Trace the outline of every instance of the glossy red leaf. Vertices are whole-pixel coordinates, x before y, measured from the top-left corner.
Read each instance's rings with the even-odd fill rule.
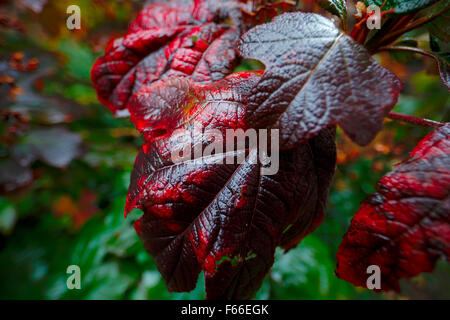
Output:
[[[450,125],[447,124],[428,135],[413,149],[409,158],[395,167],[394,171],[383,177],[377,185],[378,192],[369,197],[362,205],[355,217],[339,248],[337,256],[338,262],[336,273],[339,277],[358,286],[366,286],[366,280],[369,276],[366,272],[369,265],[379,265],[381,272],[381,290],[399,290],[399,279],[412,277],[422,272],[431,272],[440,256],[450,260]]]
[[[436,53],[434,56],[437,63],[440,76],[443,83],[447,88],[449,91],[450,89],[450,55],[448,52],[442,54]]]
[[[221,130],[232,129],[247,129],[252,127],[251,123],[246,122],[244,118],[247,102],[247,94],[260,78],[260,72],[241,72],[232,74],[223,79],[212,84],[201,85],[185,78],[175,78],[159,81],[150,86],[145,87],[130,100],[129,107],[131,120],[147,141],[169,136],[175,129],[194,120],[205,129],[217,129]],[[223,108],[222,104],[234,103],[236,113],[230,113],[228,108]]]
[[[0,194],[5,194],[16,191],[22,188],[29,186],[33,181],[33,173],[31,169],[27,166],[21,165],[18,161],[13,158],[0,158]]]
[[[363,0],[367,6],[376,6],[381,7],[385,10],[394,10],[394,12],[400,14],[404,14],[412,11],[416,11],[423,8],[431,5],[439,1],[437,0],[386,0],[388,1],[382,0]]]
[[[143,85],[147,85],[161,78],[174,75],[181,76],[188,76],[193,80],[200,83],[207,83],[219,80],[232,71],[237,61],[235,50],[236,44],[240,35],[240,28],[218,23],[217,13],[209,11],[202,1],[188,1],[183,4],[173,3],[164,4],[156,3],[145,7],[131,24],[127,33],[124,37],[114,41],[105,49],[105,55],[99,58],[93,66],[91,76],[98,94],[99,100],[107,106],[110,110],[119,115],[127,115],[126,107],[131,96],[139,91]]]
[[[402,85],[398,78],[371,58],[366,49],[344,34],[328,19],[316,14],[298,12],[284,14],[275,18],[273,22],[255,27],[242,36],[239,46],[239,50],[243,57],[257,59],[266,64],[266,70],[261,80],[251,92],[247,118],[258,128],[274,127],[279,128],[283,147],[288,148],[308,140],[325,127],[331,124],[339,124],[354,141],[361,145],[367,145],[381,128],[383,119],[396,103]]]
[[[64,127],[54,127],[50,128],[43,128],[30,130],[22,139],[22,143],[14,146],[12,152],[13,156],[19,161],[21,165],[28,166],[33,162],[38,159],[46,163],[51,166],[63,169],[67,167],[73,160],[79,157],[83,154],[82,137],[78,134],[70,131]]]
[[[208,299],[248,299],[253,297],[273,264],[275,250],[278,245],[288,249],[297,245],[302,238],[315,229],[322,219],[330,182],[334,172],[336,158],[333,129],[326,129],[310,141],[295,149],[280,152],[279,172],[270,176],[261,174],[262,163],[254,161],[257,150],[238,149],[227,153],[220,153],[175,163],[170,156],[171,148],[168,135],[159,136],[158,140],[148,142],[138,155],[132,174],[126,207],[126,213],[135,208],[143,209],[144,213],[134,226],[146,249],[153,257],[170,291],[189,291],[195,288],[199,273],[204,271]],[[141,130],[147,126],[157,127],[168,122],[164,132],[169,133],[180,127],[192,132],[194,120],[202,129],[216,129],[222,132],[227,129],[249,129],[251,125],[241,121],[247,107],[245,91],[261,78],[258,73],[243,72],[230,76],[212,85],[201,87],[186,79],[167,80],[159,89],[149,90],[137,106],[141,113],[132,115],[143,120]],[[244,152],[246,156],[244,163],[224,164],[225,157],[237,157]]]

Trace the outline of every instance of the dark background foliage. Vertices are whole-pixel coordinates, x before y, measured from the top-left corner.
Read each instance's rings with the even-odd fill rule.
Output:
[[[116,119],[98,100],[90,80],[90,69],[96,58],[101,55],[108,41],[121,35],[142,5],[142,1],[102,1],[78,0],[82,15],[82,29],[71,33],[65,26],[66,9],[73,1],[0,1],[0,114],[1,118],[0,137],[0,299],[190,299],[204,298],[202,279],[193,292],[178,294],[169,294],[152,260],[145,251],[132,226],[140,213],[136,210],[125,219],[123,213],[131,169],[142,140],[128,119]],[[314,234],[307,237],[298,247],[285,255],[277,254],[276,262],[256,298],[263,299],[356,299],[450,298],[450,271],[448,263],[440,262],[433,275],[425,274],[401,282],[402,294],[377,294],[365,289],[358,288],[337,278],[334,273],[337,247],[363,199],[375,190],[375,183],[398,162],[407,158],[407,154],[430,129],[386,121],[384,129],[368,147],[360,148],[338,131],[338,167],[331,192],[325,221]],[[432,61],[408,54],[379,54],[380,62],[400,77],[406,84],[395,111],[440,121],[450,121],[450,107],[448,91],[441,83]],[[72,264],[80,265],[82,275],[82,289],[69,291],[66,287],[66,267]],[[250,70],[260,68],[252,61],[244,61],[236,70]],[[422,28],[407,34],[420,42],[424,37],[426,29]],[[312,1],[303,1],[307,10],[320,10]]]

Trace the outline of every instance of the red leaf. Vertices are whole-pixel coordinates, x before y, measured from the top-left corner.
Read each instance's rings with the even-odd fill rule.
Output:
[[[199,273],[203,270],[205,274],[207,296],[211,299],[248,299],[253,297],[273,263],[276,246],[287,248],[295,247],[303,237],[314,230],[322,219],[329,186],[334,171],[336,159],[333,130],[326,129],[307,143],[296,149],[280,152],[279,172],[272,176],[261,175],[262,163],[252,161],[256,155],[257,150],[240,149],[226,153],[218,152],[212,155],[174,163],[170,157],[171,145],[167,135],[145,145],[137,157],[132,174],[126,207],[126,213],[135,208],[141,208],[145,214],[135,223],[135,229],[143,241],[146,249],[153,257],[170,291],[189,291],[195,288]],[[156,127],[169,121],[166,133],[180,127],[193,132],[193,120],[203,129],[216,129],[223,132],[227,129],[246,129],[250,126],[241,120],[247,108],[245,92],[260,78],[258,73],[242,72],[228,77],[212,85],[203,86],[197,85],[186,79],[175,79],[167,81],[157,89],[149,90],[138,109],[141,113],[132,115],[134,119],[144,119],[141,130],[148,125]],[[225,157],[235,157],[246,153],[245,161],[241,164],[225,164]]]
[[[131,99],[129,104],[130,118],[137,128],[144,136],[148,142],[158,138],[170,136],[174,130],[184,123],[196,121],[205,129],[215,129],[224,130],[228,128],[233,129],[247,129],[253,126],[244,121],[244,113],[247,103],[247,94],[260,78],[260,72],[242,72],[232,74],[224,79],[209,85],[199,85],[187,79],[177,78],[157,82],[144,88]],[[228,113],[228,108],[222,108],[223,103],[233,103],[236,107],[237,113]]]
[[[240,33],[239,28],[217,23],[216,14],[208,11],[202,1],[195,1],[191,4],[188,0],[187,4],[152,4],[143,9],[131,24],[127,34],[123,37],[112,42],[105,50],[105,55],[97,60],[93,67],[91,75],[100,101],[117,114],[126,114],[126,107],[131,96],[139,91],[142,86],[150,84],[159,79],[175,75],[180,76],[188,76],[194,81],[201,83],[209,83],[221,79],[226,75],[232,72],[237,60],[235,49]]]
[[[382,127],[382,120],[396,103],[402,85],[396,76],[376,63],[364,48],[348,36],[339,31],[332,21],[319,15],[298,12],[284,14],[275,18],[273,22],[255,27],[242,36],[239,46],[239,50],[243,57],[261,60],[267,66],[262,79],[253,89],[249,97],[250,101],[247,118],[259,128],[271,127],[280,129],[281,145],[285,148],[293,147],[308,140],[318,132],[331,124],[339,124],[354,141],[361,145],[367,145]]]
[[[350,228],[344,237],[337,254],[338,263],[336,274],[341,278],[359,286],[366,286],[366,280],[369,275],[365,272],[369,265],[378,265],[381,270],[381,290],[399,290],[399,279],[412,277],[422,272],[431,272],[440,256],[450,259],[450,123],[428,135],[413,149],[409,158],[395,167],[394,171],[383,177],[377,185],[378,192],[367,199],[352,221]]]

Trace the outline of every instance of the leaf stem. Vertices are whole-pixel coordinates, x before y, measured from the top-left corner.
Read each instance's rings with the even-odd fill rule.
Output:
[[[404,122],[420,126],[434,128],[438,128],[444,126],[444,123],[431,120],[408,115],[406,115],[394,112],[391,112],[386,116],[391,119]]]
[[[385,46],[387,47],[382,47],[376,50],[375,54],[376,53],[383,51],[402,51],[420,54],[431,58],[439,65],[440,61],[438,57],[434,54],[428,51],[421,49],[412,47],[402,46]]]

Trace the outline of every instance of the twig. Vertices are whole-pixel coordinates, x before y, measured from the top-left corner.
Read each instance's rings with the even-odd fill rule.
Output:
[[[382,47],[378,49],[375,53],[377,53],[383,51],[401,51],[415,53],[423,55],[432,58],[438,65],[439,66],[440,61],[438,57],[434,54],[428,51],[421,49],[412,47],[400,46],[385,46],[387,47]],[[447,61],[443,60],[441,60],[445,63],[449,63]]]
[[[394,112],[391,112],[386,116],[391,119],[408,123],[425,127],[438,128],[444,126],[444,123],[439,122],[431,120],[408,115],[406,115]]]

